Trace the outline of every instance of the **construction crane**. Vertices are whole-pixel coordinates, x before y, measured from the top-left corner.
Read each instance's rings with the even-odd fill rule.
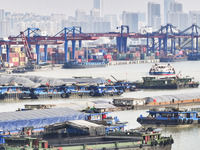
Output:
[[[35,61],[31,52],[31,48],[29,46],[25,35],[24,32],[20,32],[20,36],[21,36],[25,51],[26,55],[28,59],[27,65],[29,66],[33,66],[35,63]]]
[[[26,55],[29,59],[33,59],[31,52],[31,50],[26,39],[24,32],[20,32],[20,33],[25,50],[26,54]]]

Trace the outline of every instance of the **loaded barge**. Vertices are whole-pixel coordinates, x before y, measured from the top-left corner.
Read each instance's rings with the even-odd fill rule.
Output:
[[[78,69],[91,68],[106,67],[108,62],[102,60],[102,61],[85,62],[79,62],[76,60],[73,61],[65,62],[63,66],[63,68],[68,69]]]
[[[75,150],[90,149],[104,150],[107,149],[113,149],[126,150],[124,149],[136,150],[140,149],[147,150],[171,150],[171,147],[174,142],[172,136],[166,137],[161,136],[160,130],[155,129],[151,128],[145,129],[144,128],[135,130],[123,131],[123,129],[116,131],[111,131],[112,127],[107,128],[110,130],[104,130],[108,127],[101,125],[95,124],[91,122],[83,121],[68,121],[68,122],[46,126],[44,132],[41,134],[35,134],[31,136],[27,137],[4,137],[5,143],[0,146],[0,148],[11,149],[21,150],[19,146],[24,149],[31,150],[39,149],[44,150],[52,150],[57,149],[68,150],[77,149]]]
[[[200,118],[198,115],[198,111],[192,111],[185,109],[176,108],[172,107],[167,107],[163,110],[155,109],[150,109],[150,110],[146,112],[150,114],[149,115],[145,117],[141,115],[137,118],[137,122],[144,126],[153,126],[151,125],[158,126],[174,126],[183,125],[181,126],[190,125],[196,125],[200,124]]]
[[[143,82],[135,82],[136,88],[147,89],[172,89],[189,88],[197,88],[199,86],[199,82],[197,82],[193,81],[193,78],[186,76],[188,77],[182,77],[175,76],[171,77],[159,77],[161,78],[155,77],[143,77]]]
[[[88,97],[92,97],[101,96],[99,97],[108,96],[118,96],[122,95],[124,91],[124,87],[122,86],[118,86],[112,85],[114,86],[106,85],[95,85],[75,84],[71,84],[73,85],[53,86],[48,86],[42,85],[38,87],[34,88],[25,87],[20,85],[18,85],[0,86],[0,99],[5,100],[10,100],[29,99],[45,99],[64,98],[77,98]]]

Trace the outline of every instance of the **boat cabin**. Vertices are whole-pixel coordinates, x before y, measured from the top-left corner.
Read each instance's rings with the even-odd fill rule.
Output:
[[[199,112],[195,111],[191,111],[183,110],[176,108],[172,108],[168,107],[170,108],[166,108],[163,110],[152,109],[146,112],[149,113],[148,117],[159,118],[174,118],[181,119],[183,118],[192,119],[194,120],[198,118],[198,114],[197,113]]]

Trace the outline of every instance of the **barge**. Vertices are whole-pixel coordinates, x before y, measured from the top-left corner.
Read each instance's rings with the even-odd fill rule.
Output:
[[[68,62],[66,62],[64,63],[63,68],[68,69],[77,69],[90,68],[105,67],[107,66],[107,62],[103,61],[104,60],[100,61],[86,62],[79,62],[76,60],[72,60]]]
[[[200,119],[198,116],[198,112],[196,111],[190,111],[186,109],[183,109],[171,107],[167,107],[163,110],[155,109],[150,109],[150,110],[146,112],[150,114],[149,115],[145,117],[141,115],[137,118],[137,122],[144,126],[176,126],[180,125],[184,126],[187,125],[191,125],[200,124]]]
[[[171,89],[188,88],[197,88],[199,86],[199,82],[195,82],[193,79],[193,78],[186,76],[188,77],[181,77],[176,76],[172,77],[159,77],[161,78],[155,77],[143,77],[143,82],[137,82],[133,84],[135,84],[137,88],[146,89]]]

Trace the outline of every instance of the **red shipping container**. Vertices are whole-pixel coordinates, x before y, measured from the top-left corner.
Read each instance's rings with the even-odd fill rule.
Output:
[[[80,59],[78,59],[78,62],[82,62],[82,60]]]
[[[19,53],[9,53],[9,56],[10,58],[15,57],[19,57]]]
[[[20,57],[20,62],[25,62],[25,57]]]
[[[90,62],[94,59],[88,59],[88,62]]]
[[[107,59],[112,58],[112,57],[109,53],[108,55],[104,55],[104,59]]]
[[[78,51],[78,55],[81,56],[85,55],[84,54],[84,51]]]
[[[53,52],[53,48],[48,48],[47,51],[49,52]]]
[[[13,66],[19,66],[19,62],[13,62]]]
[[[44,52],[44,48],[40,48],[40,52]]]

